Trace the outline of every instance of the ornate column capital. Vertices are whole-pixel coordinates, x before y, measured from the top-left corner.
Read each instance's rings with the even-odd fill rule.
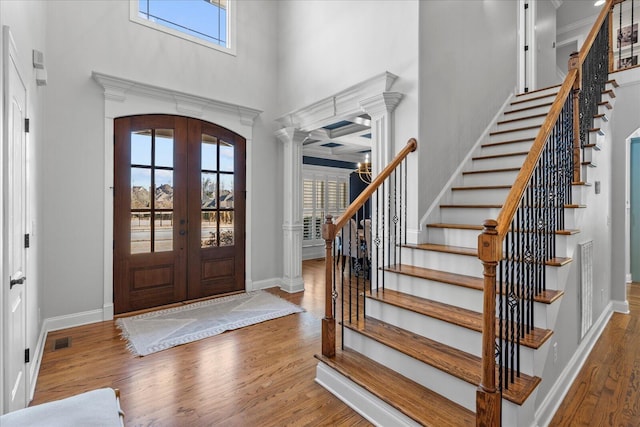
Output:
[[[375,118],[392,113],[403,98],[403,94],[398,92],[384,92],[360,101],[361,108],[374,119]]]
[[[297,144],[301,144],[309,136],[309,132],[305,132],[297,128],[291,127],[288,127],[277,130],[274,135],[282,142],[285,143],[291,142]]]

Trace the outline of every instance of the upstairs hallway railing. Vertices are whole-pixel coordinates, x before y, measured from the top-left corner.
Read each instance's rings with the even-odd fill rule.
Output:
[[[377,266],[400,264],[400,243],[406,243],[406,226],[407,174],[406,157],[417,148],[417,141],[412,137],[406,145],[351,204],[342,215],[335,220],[329,214],[322,229],[322,236],[326,243],[325,270],[325,316],[322,322],[322,354],[327,357],[334,357],[336,353],[336,318],[339,313],[343,328],[346,323],[352,323],[364,320],[364,294],[373,288],[384,287],[384,274]],[[370,210],[364,209],[367,201],[371,203]],[[339,236],[340,248],[333,244]],[[374,212],[373,218],[368,218],[368,212]],[[335,309],[339,301],[339,311]]]
[[[484,267],[482,378],[476,394],[476,418],[478,426],[501,426],[501,394],[503,389],[509,389],[520,374],[520,343],[534,326],[534,299],[546,291],[546,265],[555,262],[555,234],[564,228],[564,209],[572,207],[572,185],[580,182],[582,150],[588,143],[589,134],[608,78],[609,60],[610,16],[615,0],[608,0],[597,19],[579,53],[573,54],[569,62],[569,71],[532,146],[497,218],[485,220],[483,230],[478,239],[478,255]]]

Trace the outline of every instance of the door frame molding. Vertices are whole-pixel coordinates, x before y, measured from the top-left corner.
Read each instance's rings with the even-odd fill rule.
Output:
[[[640,128],[638,128],[625,139],[625,216],[625,283],[632,283],[631,264],[631,184],[631,145],[634,140],[640,139]]]
[[[91,76],[104,90],[104,198],[103,263],[104,267],[102,320],[112,320],[114,312],[113,299],[113,215],[114,120],[117,117],[134,115],[155,114],[179,115],[207,121],[226,128],[246,138],[246,164],[250,165],[252,161],[253,126],[255,118],[263,111],[247,107],[155,86],[94,71]],[[252,233],[246,233],[245,250],[246,275],[245,286],[247,290],[252,290],[251,258],[251,246]],[[247,225],[251,224],[252,206],[252,169],[246,167],[246,188],[247,192],[245,221]]]

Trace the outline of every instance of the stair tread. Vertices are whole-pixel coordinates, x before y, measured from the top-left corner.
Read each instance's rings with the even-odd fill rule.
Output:
[[[486,186],[468,186],[452,187],[451,189],[452,191],[471,190],[490,190],[505,189],[509,189],[513,187],[510,185],[488,185]]]
[[[441,203],[440,208],[502,208],[503,204],[442,204]]]
[[[518,113],[529,110],[546,107],[551,107],[553,103],[551,102],[547,102],[543,103],[527,107],[520,108],[509,110],[511,111],[505,111],[504,114],[505,115],[513,114]]]
[[[481,146],[482,148],[486,148],[496,146],[503,145],[516,143],[529,142],[533,143],[535,140],[535,138],[520,138],[522,139],[517,139],[505,141],[490,143],[482,144]]]
[[[428,243],[422,243],[420,244],[405,244],[401,246],[403,247],[431,251],[450,253],[469,256],[478,256],[477,248],[460,247],[456,246],[445,245]]]
[[[398,410],[422,425],[429,426],[475,426],[476,422],[474,413],[458,404],[378,363],[352,350],[346,349],[338,352],[332,359],[321,355],[314,356],[319,360]]]
[[[467,230],[480,230],[484,229],[482,225],[462,224],[440,223],[430,223],[432,224],[427,224],[427,227],[440,228],[466,229]]]
[[[597,104],[600,106],[604,106],[608,109],[612,109],[614,107],[607,101],[602,101]]]
[[[463,175],[474,174],[488,173],[505,172],[509,172],[518,171],[522,168],[518,167],[514,167],[516,168],[508,168],[494,169],[480,170],[476,170],[466,171],[462,172]]]
[[[477,230],[481,231],[484,227],[481,225],[461,224],[439,223],[431,223],[426,225],[427,227],[438,228],[463,229],[470,230]],[[556,234],[563,235],[572,235],[580,233],[580,229],[564,229],[562,230],[556,230]]]
[[[546,98],[555,98],[557,95],[557,93],[549,93],[551,94],[536,96],[537,97],[532,97],[525,100],[517,100],[510,103],[510,105],[517,105],[523,103]],[[522,95],[526,95],[528,93],[526,93]]]
[[[492,136],[500,135],[504,134],[530,130],[537,129],[541,128],[541,125],[532,125],[534,126],[529,126],[518,128],[506,130],[490,132],[490,136]]]
[[[606,90],[602,91],[602,95],[608,95],[612,98],[614,98],[616,97],[615,92],[611,89]]]
[[[439,208],[501,208],[504,206],[501,204],[441,204]],[[563,208],[567,209],[582,208],[586,208],[586,205],[578,204],[565,204]]]
[[[611,79],[606,82],[608,84],[610,84],[615,88],[619,87],[619,85],[615,79]]]
[[[521,151],[519,152],[515,152],[499,154],[473,157],[472,160],[482,160],[487,159],[502,158],[507,157],[524,156],[528,155],[529,151]]]
[[[522,117],[514,119],[503,120],[497,122],[497,125],[502,125],[531,119],[542,118],[546,117],[548,115],[545,113],[543,114],[537,114],[529,116]]]
[[[478,290],[483,290],[483,279],[481,278],[453,273],[416,266],[401,264],[396,265],[385,267],[384,270],[413,277],[436,281],[449,284],[461,286]]]
[[[366,293],[367,297],[376,300],[405,309],[477,332],[482,332],[483,326],[483,317],[482,313],[470,310],[444,303],[403,293],[395,290],[386,289],[381,291]],[[530,333],[525,335],[525,337],[519,340],[521,345],[535,349],[539,348],[552,334],[552,331],[546,329],[534,328]],[[496,327],[497,329],[500,321],[496,318]]]
[[[555,84],[557,85],[554,85],[538,89],[531,91],[517,93],[516,96],[517,97],[528,95],[539,92],[545,91],[550,89],[559,88],[563,85],[559,84]]]
[[[482,365],[481,358],[419,335],[394,326],[370,317],[366,317],[364,322],[360,325],[344,323],[346,327],[364,335],[417,360],[432,366],[469,383],[475,385],[480,385]],[[540,382],[540,378],[526,375],[522,373],[515,380],[515,384],[510,384],[508,389],[503,389],[503,397],[517,404],[521,405],[533,391]]]
[[[398,274],[405,275],[422,279],[431,280],[456,286],[459,286],[479,291],[483,291],[484,287],[484,282],[482,278],[437,270],[409,265],[400,264],[398,265],[385,267],[384,270]],[[534,301],[546,304],[550,304],[564,294],[562,291],[546,290],[534,297]],[[555,266],[565,265],[563,264],[558,264],[554,258]]]

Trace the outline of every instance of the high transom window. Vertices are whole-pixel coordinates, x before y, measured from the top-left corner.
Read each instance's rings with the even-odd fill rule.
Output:
[[[131,6],[131,20],[133,21],[182,38],[232,53],[230,36],[231,32],[229,7],[233,0],[130,0]]]

